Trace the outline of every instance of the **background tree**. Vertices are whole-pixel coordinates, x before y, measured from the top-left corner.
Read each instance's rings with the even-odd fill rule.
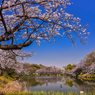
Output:
[[[95,62],[95,50],[93,50],[93,51],[86,55],[85,58],[84,58],[87,64],[90,65],[94,62]]]
[[[75,67],[77,66],[69,64],[68,64],[66,68],[67,70],[71,70]]]
[[[75,65],[68,64],[67,66],[63,66],[64,70],[64,71],[69,70],[71,70],[75,67],[77,66]]]
[[[61,74],[61,69],[57,67],[53,66],[48,67],[44,66],[42,67],[38,70],[35,72],[41,75],[51,75],[49,74],[54,75]]]
[[[71,14],[65,12],[66,5],[70,5],[72,4],[68,1],[70,0],[2,0],[2,2],[0,5],[0,49],[7,50],[14,50],[21,49],[30,45],[34,42],[38,45],[40,45],[40,40],[44,41],[53,42],[51,43],[55,42],[55,38],[57,38],[62,37],[66,35],[68,39],[71,39],[71,41],[75,46],[75,41],[73,40],[78,37],[79,37],[81,42],[85,44],[84,38],[85,39],[86,39],[89,33],[86,33],[86,27],[81,26],[80,22],[80,18],[78,16],[77,18],[75,17]],[[76,37],[75,36],[76,33]]]

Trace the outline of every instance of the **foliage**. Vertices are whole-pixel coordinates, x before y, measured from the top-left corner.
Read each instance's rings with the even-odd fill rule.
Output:
[[[37,69],[40,69],[41,67],[41,65],[33,64],[31,65]]]
[[[84,74],[88,75],[91,74],[89,75],[95,74],[95,50],[93,50],[93,51],[86,55],[83,60],[80,60],[82,61],[75,66],[77,67],[75,67],[69,72],[67,73],[70,75],[74,75],[72,76],[76,75],[78,78],[79,75],[83,75]],[[65,68],[66,68],[66,67],[65,66]]]
[[[28,73],[31,74],[31,75],[36,72],[36,70],[40,69],[41,68],[46,66],[36,64],[32,64],[25,62],[23,65],[24,71],[25,69],[30,72]]]
[[[32,75],[32,76],[38,73],[40,75],[51,75],[49,74],[54,75],[58,75],[58,77],[61,73],[61,69],[54,66],[55,67],[50,66],[52,67],[43,66],[45,65],[31,64],[26,62],[24,63],[16,62],[16,63],[11,66],[13,67],[5,66],[3,69],[1,66],[0,70],[0,74],[2,77],[2,75],[6,76],[10,76],[10,77],[18,79],[21,75]]]
[[[77,66],[75,65],[68,64],[67,66],[63,66],[64,70],[71,70],[75,67]]]
[[[93,50],[93,51],[86,55],[85,58],[87,64],[90,65],[94,62],[95,62],[95,50]]]
[[[21,74],[17,74],[14,69],[10,68],[8,68],[1,70],[2,73],[0,75],[1,76],[3,76],[9,79],[12,79],[10,78],[15,79],[16,79],[21,76],[19,75]]]
[[[15,70],[11,68],[6,68],[5,70],[9,76],[13,77],[14,74],[15,76]]]
[[[71,70],[75,67],[77,66],[69,64],[68,64],[66,68],[66,70]]]
[[[14,65],[10,66],[11,65],[10,63],[8,67],[6,64],[4,68],[0,67],[0,76],[5,76],[5,77],[9,76],[15,79],[17,79],[21,76],[19,75],[29,75],[29,74],[28,70],[24,70],[23,65],[23,64],[18,62],[16,63],[11,63]]]

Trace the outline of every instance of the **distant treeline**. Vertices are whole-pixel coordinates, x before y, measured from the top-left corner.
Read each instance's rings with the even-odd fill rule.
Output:
[[[57,75],[61,74],[61,69],[54,66],[52,66],[48,67],[41,64],[40,65],[36,64],[31,64],[26,62],[24,63],[16,62],[15,65],[8,67],[10,66],[5,66],[3,69],[0,65],[0,76],[4,76],[3,75],[5,76],[9,76],[15,78],[15,77],[18,78],[19,76],[26,75],[30,75],[32,76],[37,75],[35,76],[40,75]]]

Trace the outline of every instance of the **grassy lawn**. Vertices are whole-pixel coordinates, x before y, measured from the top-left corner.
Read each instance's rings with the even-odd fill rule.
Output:
[[[22,92],[18,91],[20,92],[7,92],[2,94],[3,95],[95,95],[95,92],[91,92],[87,93],[83,92],[85,93],[72,92],[64,92],[66,93],[62,92],[55,92],[49,91],[51,92],[40,91],[26,92]],[[0,95],[1,95],[1,94],[0,94]]]

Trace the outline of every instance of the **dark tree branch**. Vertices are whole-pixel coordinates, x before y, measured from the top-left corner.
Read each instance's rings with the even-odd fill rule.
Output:
[[[16,31],[24,22],[26,19],[27,18],[23,18],[21,22],[14,27],[13,30],[10,30],[6,33],[0,36],[0,42],[3,41],[9,40],[13,37],[9,37],[9,35],[10,35]]]
[[[27,42],[23,44],[22,42],[22,44],[14,45],[1,45],[0,43],[0,49],[7,50],[12,50],[23,49],[21,48],[26,47],[33,43],[34,42],[30,40],[30,41]]]
[[[2,1],[1,8],[4,2],[4,0],[2,0]]]
[[[0,13],[1,19],[5,29],[5,30],[7,34],[7,29],[6,24],[3,17],[1,10]]]
[[[25,12],[24,5],[22,3],[23,13],[24,18],[25,16]]]

